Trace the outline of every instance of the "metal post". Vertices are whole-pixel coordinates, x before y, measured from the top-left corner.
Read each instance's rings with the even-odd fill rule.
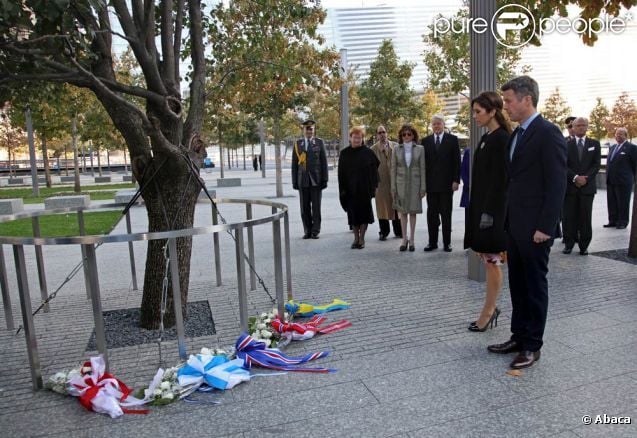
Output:
[[[248,251],[250,264],[253,269],[250,269],[250,290],[256,290],[255,256],[254,251],[253,226],[249,226],[247,229],[248,243]],[[252,217],[252,204],[246,204],[246,219],[251,221]]]
[[[35,251],[38,274],[39,283],[42,302],[48,298],[48,292],[43,256],[43,251],[41,245],[34,245]],[[34,237],[40,237],[41,235],[40,224],[38,216],[32,216],[32,228]],[[48,303],[43,306],[44,313],[48,313],[50,311],[50,307]]]
[[[284,222],[285,256],[286,284],[287,282],[287,296],[288,300],[293,300],[292,285],[291,259],[290,244],[289,217],[287,210],[284,215]]]
[[[496,89],[496,42],[492,32],[470,32],[470,94],[472,98],[484,91]],[[480,17],[490,22],[496,11],[496,0],[484,0],[469,2],[470,16],[473,20]],[[486,275],[484,267],[474,252],[470,250],[468,256],[468,278],[477,281],[485,281]],[[475,149],[481,133],[472,117],[470,123],[470,137],[471,159],[475,156]],[[474,170],[470,169],[471,178]]]
[[[261,168],[262,178],[266,178],[266,165],[265,142],[265,131],[263,118],[261,118],[259,122],[259,126],[260,148],[260,152],[261,160],[259,164]]]
[[[103,355],[106,366],[107,373],[109,368],[108,353],[105,332],[105,327],[102,309],[101,300],[98,271],[95,248],[93,244],[82,244],[86,257],[86,262],[88,274],[88,280],[90,284],[91,299],[95,328],[95,338],[99,354]]]
[[[281,226],[280,219],[275,219],[272,224],[273,230],[274,256],[275,289],[276,295],[278,315],[284,315],[284,306],[283,283],[282,260],[281,237]],[[272,213],[277,214],[277,208],[272,206]]]
[[[220,246],[219,243],[219,232],[214,232],[213,237],[214,257],[215,263],[216,285],[220,286],[222,285],[221,270]],[[212,204],[212,217],[213,225],[218,225],[218,213],[215,204]]]
[[[245,270],[244,247],[243,227],[241,224],[235,231],[235,251],[236,255],[237,277],[238,288],[239,308],[240,325],[242,332],[248,332],[248,314],[247,295],[245,279]]]
[[[131,273],[132,280],[133,290],[138,290],[138,287],[136,275],[136,268],[133,242],[129,240],[128,244]],[[130,209],[126,211],[125,219],[126,217],[126,224],[127,234],[132,234],[132,228],[130,216]]]
[[[13,245],[14,257],[21,309],[23,321],[23,325],[27,346],[27,351],[30,368],[33,389],[38,390],[43,388],[42,376],[40,362],[37,345],[37,340],[33,320],[32,312],[24,254],[24,250],[22,245]]]
[[[340,150],[342,150],[348,146],[349,130],[349,109],[348,92],[347,73],[348,69],[347,62],[347,49],[340,49],[340,76],[343,81],[343,85],[341,87],[340,105],[341,115],[341,133]]]
[[[178,339],[178,346],[180,359],[185,360],[187,359],[184,324],[183,320],[182,309],[179,272],[177,247],[175,237],[168,240],[170,264],[173,298],[173,302],[175,314],[175,323]]]
[[[83,244],[81,247],[81,254],[83,266],[85,282],[86,298],[89,299],[91,298],[89,277],[87,259],[87,255]],[[78,211],[77,216],[80,237],[86,235],[83,211]]]
[[[33,197],[39,197],[39,186],[37,170],[36,158],[36,154],[34,142],[33,128],[31,114],[30,106],[27,104],[25,113],[25,117],[27,130],[27,135],[29,147],[29,152],[31,171]]]
[[[5,318],[7,326],[7,330],[14,330],[14,323],[11,304],[10,293],[8,287],[7,274],[3,248],[3,247],[0,243],[0,286],[2,294],[3,303]]]

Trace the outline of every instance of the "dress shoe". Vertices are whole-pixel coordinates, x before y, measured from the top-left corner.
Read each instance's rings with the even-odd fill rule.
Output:
[[[319,239],[319,234],[317,233],[312,233],[311,236],[312,239]]]
[[[617,226],[615,223],[607,223],[609,224],[604,224],[603,227],[606,228],[613,228]]]
[[[399,251],[403,252],[406,251],[409,243],[409,241],[405,242],[407,243],[401,244],[400,248],[399,246]]]
[[[574,248],[571,247],[565,247],[562,252],[564,253],[562,254],[570,254],[572,253],[572,249]]]
[[[307,234],[304,234],[302,238],[304,239],[308,239],[310,238],[310,234],[309,233],[305,233]]]
[[[581,249],[579,253],[580,255],[585,256],[589,254],[587,250],[588,249]]]
[[[469,331],[476,332],[485,332],[489,326],[492,330],[494,326],[497,327],[497,321],[499,314],[502,312],[496,307],[490,318],[482,328],[477,325],[477,321],[472,322],[468,328]]]
[[[449,245],[445,245],[444,247],[444,251],[447,252],[452,252],[452,247]]]
[[[408,248],[410,252],[414,252],[415,250],[415,246],[413,245],[409,245],[409,248]]]
[[[616,229],[626,229],[627,227],[627,225],[625,224],[620,224],[622,225],[618,225],[617,224]]]
[[[520,344],[516,341],[512,340],[509,340],[505,342],[500,344],[492,344],[487,347],[488,351],[495,353],[504,354],[515,352],[520,352],[521,348]]]
[[[382,234],[379,235],[379,240],[382,241],[386,241],[387,237],[386,235]]]
[[[438,248],[438,246],[436,245],[428,244],[424,249],[425,252],[429,252],[434,250]]]
[[[539,360],[541,355],[539,350],[534,352],[526,350],[519,353],[513,360],[510,365],[510,368],[515,369],[521,369],[530,367],[535,362]]]

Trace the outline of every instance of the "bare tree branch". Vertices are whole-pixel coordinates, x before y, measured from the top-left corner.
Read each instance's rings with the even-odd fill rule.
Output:
[[[181,43],[183,24],[184,13],[184,9],[185,5],[184,0],[177,0],[177,12],[175,20],[175,33],[173,47],[173,56],[175,61],[174,70],[174,74],[175,80],[178,84],[180,80],[179,62],[181,51]]]
[[[193,70],[192,81],[190,87],[190,109],[184,127],[184,133],[183,138],[189,138],[192,134],[200,132],[203,124],[203,110],[205,103],[205,57],[203,41],[202,18],[199,0],[189,0],[188,4],[189,8],[190,39],[191,43],[191,58],[193,66]]]
[[[172,18],[173,0],[164,0],[161,4],[161,35],[162,57],[162,62],[161,69],[164,80],[169,82],[172,88],[176,88],[176,77],[174,76],[175,68],[175,58],[173,49],[174,39]]]

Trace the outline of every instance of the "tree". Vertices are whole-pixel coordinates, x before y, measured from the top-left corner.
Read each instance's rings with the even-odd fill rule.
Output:
[[[601,141],[608,136],[609,121],[610,114],[608,109],[600,97],[596,98],[596,103],[589,116],[589,131],[592,137]]]
[[[469,34],[464,32],[458,34],[450,32],[434,35],[434,24],[429,24],[428,33],[422,36],[426,46],[424,53],[424,62],[429,73],[427,86],[443,94],[461,94],[467,98],[470,98],[468,94],[469,87],[470,53]],[[498,87],[514,76],[521,58],[521,50],[509,48],[504,46],[498,46],[496,52],[497,58],[496,81]],[[469,18],[468,3],[449,20],[461,21]],[[528,71],[529,67],[524,66],[522,71]]]
[[[21,81],[40,80],[66,83],[91,90],[106,110],[125,140],[131,155],[133,171],[137,180],[146,188],[142,194],[148,214],[149,232],[189,228],[193,225],[195,204],[200,188],[191,172],[201,164],[205,152],[200,137],[205,99],[206,60],[204,50],[204,20],[201,2],[177,0],[146,1],[99,0],[40,2],[21,0],[16,2],[4,2],[0,14],[0,84],[5,85]],[[162,285],[164,274],[163,241],[150,241],[148,246],[140,324],[147,329],[159,327]],[[115,36],[130,46],[138,68],[144,76],[145,86],[129,85],[118,80],[113,61],[113,40]],[[191,247],[191,239],[178,239],[178,261],[184,316],[187,300]],[[191,65],[187,76],[190,86],[187,108],[180,92],[180,58],[183,54]],[[172,294],[168,293],[165,326],[174,324]],[[126,99],[123,95],[132,95],[144,102],[143,108]],[[118,27],[111,26],[112,16],[120,22]]]
[[[555,87],[557,88],[547,97],[541,110],[542,116],[547,120],[559,126],[562,126],[564,121],[572,112],[566,101],[562,96],[559,90],[559,87]]]
[[[336,72],[337,53],[330,49],[319,49],[324,40],[318,33],[318,26],[324,21],[326,14],[318,1],[300,2],[296,0],[263,0],[259,2],[248,0],[236,0],[229,3],[227,8],[221,4],[212,11],[218,25],[218,32],[211,34],[210,42],[218,62],[231,67],[217,72],[224,86],[211,92],[215,99],[227,100],[223,98],[229,94],[239,96],[240,107],[235,109],[254,114],[258,117],[271,118],[274,135],[276,174],[276,197],[283,196],[280,142],[282,137],[280,127],[282,118],[287,110],[303,107],[307,102],[306,87],[322,87],[328,80],[329,74]]]
[[[9,173],[15,173],[12,163],[15,163],[15,155],[17,151],[25,149],[27,141],[26,132],[14,124],[7,113],[6,108],[4,109],[0,108],[0,148],[6,149],[8,162]]]
[[[414,121],[413,125],[417,130],[421,138],[429,134],[430,130],[430,125],[432,116],[443,113],[444,107],[444,103],[436,94],[432,89],[426,89],[419,101],[421,117]],[[393,132],[394,137],[397,135],[397,131]]]
[[[614,103],[610,117],[610,126],[609,135],[613,136],[616,128],[625,127],[628,131],[629,138],[632,141],[633,136],[637,135],[637,106],[632,98],[629,97],[627,92],[623,92]]]
[[[406,62],[400,63],[391,41],[387,39],[380,44],[377,57],[371,64],[368,78],[361,82],[358,93],[360,98],[360,108],[354,112],[365,116],[366,124],[373,127],[383,125],[391,132],[397,131],[400,124],[406,121],[412,122],[420,113],[420,109],[415,100],[415,91],[410,88],[409,81],[412,75],[414,65]]]

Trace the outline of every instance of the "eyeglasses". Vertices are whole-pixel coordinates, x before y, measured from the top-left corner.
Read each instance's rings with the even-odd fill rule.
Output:
[[[410,136],[414,135],[410,132],[404,132],[401,134],[404,138],[406,136]]]
[[[378,131],[377,134],[384,134],[387,132],[385,131]]]

